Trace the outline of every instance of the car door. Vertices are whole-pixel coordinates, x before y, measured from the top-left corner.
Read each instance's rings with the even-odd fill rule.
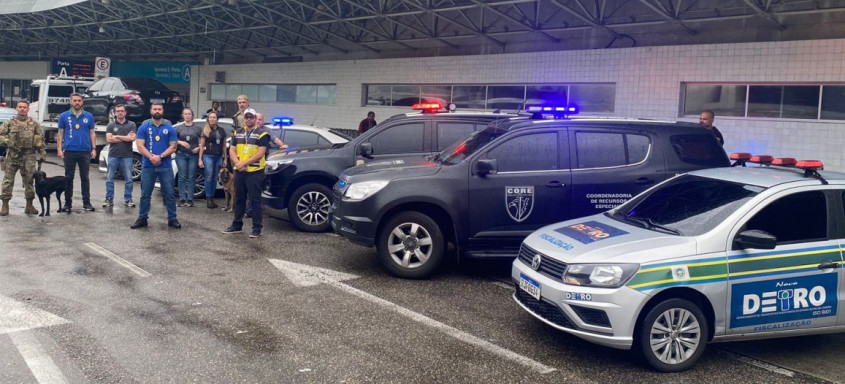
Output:
[[[109,103],[107,94],[104,88],[111,78],[104,78],[97,81],[89,87],[85,94],[84,102],[83,106],[85,110],[90,112],[97,120],[101,120],[105,118],[107,108]]]
[[[426,140],[427,134],[425,121],[413,121],[393,124],[383,128],[368,138],[366,142],[371,143],[373,150],[373,159],[364,158],[356,149],[356,165],[374,161],[386,160],[405,157],[422,156],[429,153],[426,149]]]
[[[537,228],[569,218],[571,214],[568,201],[571,188],[570,181],[568,137],[564,128],[526,132],[502,138],[501,142],[491,146],[478,156],[471,160],[475,163],[483,159],[496,161],[497,172],[481,176],[472,171],[475,167],[468,167],[469,176],[467,198],[468,204],[469,236],[468,249],[479,248],[491,249],[499,247],[516,249],[524,238]]]
[[[642,132],[636,133],[615,130],[595,129],[580,127],[570,129],[570,137],[573,149],[571,153],[572,169],[572,217],[582,217],[602,212],[620,205],[639,193],[663,180],[664,167],[662,158],[653,150],[655,146],[651,135]]]
[[[837,205],[834,192],[816,189],[809,189],[785,191],[774,196],[747,214],[737,225],[729,238],[727,300],[727,333],[732,334],[792,331],[836,325],[841,295],[839,286],[842,257],[840,249],[841,239],[835,238],[835,221],[831,209]],[[742,249],[735,241],[739,233],[751,230],[765,231],[778,239],[774,250]]]

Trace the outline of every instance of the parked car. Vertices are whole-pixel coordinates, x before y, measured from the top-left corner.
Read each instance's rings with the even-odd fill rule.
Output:
[[[439,104],[415,106],[420,111],[397,115],[387,119],[344,145],[317,151],[290,151],[271,155],[267,161],[265,186],[262,197],[271,215],[278,210],[287,210],[288,216],[295,227],[302,231],[318,232],[330,230],[329,211],[333,200],[331,189],[342,171],[357,164],[375,161],[416,157],[438,152],[452,144],[487,126],[491,121],[515,118],[516,114],[487,111],[466,111],[442,110]]]
[[[7,120],[14,118],[17,114],[17,110],[13,108],[0,107],[0,125]],[[2,161],[6,154],[6,146],[0,146],[0,161]]]
[[[342,173],[333,190],[332,225],[335,231],[355,243],[377,249],[378,260],[392,273],[403,278],[422,278],[431,274],[443,261],[447,243],[453,243],[460,257],[516,257],[522,240],[537,228],[566,219],[598,213],[621,204],[642,191],[677,174],[704,168],[729,166],[729,159],[711,132],[697,124],[629,119],[513,120],[491,125],[433,157],[375,162],[348,169]]]
[[[819,171],[822,162],[743,155],[736,155],[767,165],[700,170],[677,176],[641,194],[621,206],[602,214],[557,223],[538,229],[525,239],[511,273],[516,289],[513,297],[523,309],[552,327],[594,343],[618,349],[634,349],[656,370],[672,372],[690,369],[702,355],[708,342],[743,340],[842,332],[845,321],[840,311],[845,303],[841,288],[845,273],[842,246],[845,235],[845,173]]]
[[[152,103],[163,103],[165,118],[171,121],[178,121],[181,117],[184,99],[179,93],[171,90],[165,85],[157,80],[149,78],[121,77],[105,77],[94,82],[84,93],[84,108],[94,116],[95,120],[103,122],[114,121],[113,107],[118,104],[125,104],[127,113],[126,118],[139,124],[150,117],[149,111]]]

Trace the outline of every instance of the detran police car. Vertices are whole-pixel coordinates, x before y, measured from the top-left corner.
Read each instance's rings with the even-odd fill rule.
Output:
[[[707,342],[793,336],[842,331],[845,320],[838,311],[843,293],[842,251],[845,246],[845,173],[820,172],[821,162],[735,154],[731,157],[743,166],[747,160],[763,166],[720,168],[694,171],[663,182],[611,211],[543,227],[526,238],[511,270],[516,287],[514,298],[525,310],[551,326],[598,344],[621,349],[635,349],[656,369],[669,372],[688,369],[702,356]]]

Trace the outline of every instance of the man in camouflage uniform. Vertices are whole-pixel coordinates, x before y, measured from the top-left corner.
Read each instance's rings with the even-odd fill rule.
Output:
[[[0,145],[7,146],[7,155],[4,162],[5,173],[0,194],[2,205],[0,209],[0,216],[5,216],[9,214],[9,207],[8,203],[12,196],[15,175],[19,170],[24,183],[26,203],[25,214],[39,214],[38,210],[32,205],[35,197],[34,184],[34,175],[37,165],[36,153],[42,159],[46,156],[46,152],[43,137],[43,131],[40,124],[28,116],[29,104],[28,100],[19,100],[16,107],[17,116],[4,122],[0,127]]]

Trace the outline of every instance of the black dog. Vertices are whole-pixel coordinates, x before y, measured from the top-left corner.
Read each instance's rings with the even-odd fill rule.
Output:
[[[42,213],[38,216],[50,216],[50,201],[49,196],[53,193],[55,193],[59,205],[59,212],[62,212],[62,204],[61,195],[65,192],[66,184],[66,176],[61,176],[47,177],[45,172],[38,170],[34,175],[36,195],[38,195]],[[44,209],[44,200],[47,199],[47,210]]]

